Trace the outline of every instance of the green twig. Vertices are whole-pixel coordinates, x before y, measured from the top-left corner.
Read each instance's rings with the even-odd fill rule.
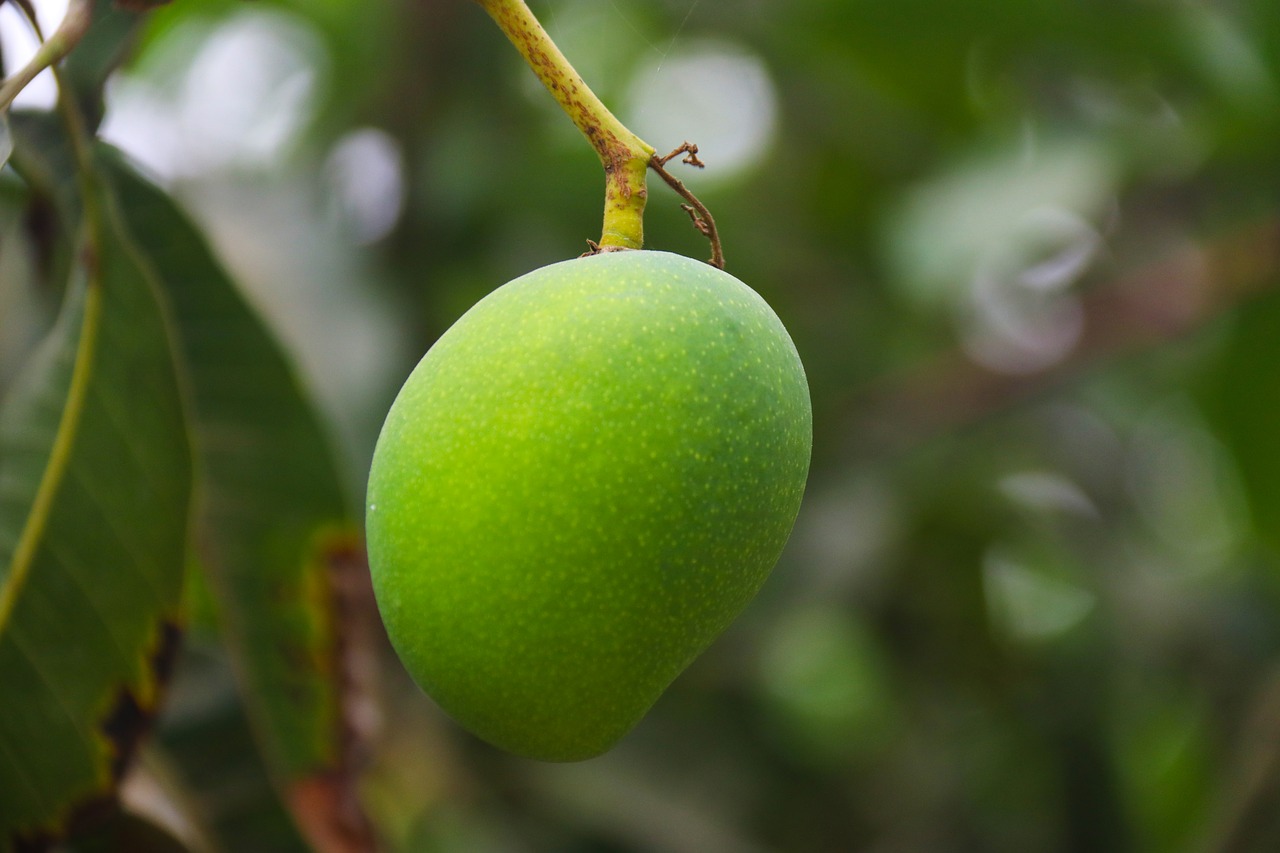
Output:
[[[0,111],[6,111],[20,92],[41,72],[61,60],[81,39],[88,28],[92,17],[90,0],[71,0],[63,20],[56,31],[42,42],[36,53],[28,64],[0,83]]]

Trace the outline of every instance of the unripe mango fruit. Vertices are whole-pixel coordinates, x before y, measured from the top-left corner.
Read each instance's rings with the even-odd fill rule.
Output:
[[[797,516],[809,466],[813,427],[804,367],[784,326],[760,296],[732,276],[704,263],[662,252],[623,250],[552,264],[516,279],[483,298],[439,339],[408,378],[388,414],[374,453],[367,494],[367,542],[375,593],[390,639],[412,677],[456,720],[481,738],[519,755],[556,762],[600,755],[633,727],[671,682],[745,608],[775,564]]]

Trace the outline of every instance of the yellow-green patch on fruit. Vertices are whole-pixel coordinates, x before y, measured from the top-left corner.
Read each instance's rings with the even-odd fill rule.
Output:
[[[798,511],[808,471],[812,437],[811,408],[805,374],[790,336],[762,298],[735,278],[708,265],[665,252],[629,251],[600,254],[540,268],[490,293],[446,332],[420,361],[391,408],[376,447],[368,486],[367,531],[370,565],[379,606],[394,646],[418,684],[471,732],[514,753],[547,760],[576,760],[600,754],[633,727],[668,685],[744,608],[775,564]]]

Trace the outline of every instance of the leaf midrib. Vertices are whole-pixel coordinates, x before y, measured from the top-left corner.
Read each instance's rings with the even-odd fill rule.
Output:
[[[4,586],[0,591],[0,633],[3,633],[24,586],[48,522],[55,498],[69,465],[89,388],[101,314],[102,293],[99,284],[91,275],[85,283],[85,301],[74,363],[65,403],[49,455],[24,526],[15,547]]]

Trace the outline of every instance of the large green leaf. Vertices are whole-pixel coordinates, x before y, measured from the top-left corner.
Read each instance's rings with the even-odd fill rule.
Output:
[[[191,489],[191,461],[185,417],[167,324],[152,276],[127,238],[110,193],[94,186],[89,222],[59,320],[13,387],[0,412],[0,697],[0,843],[58,833],[79,805],[109,795],[155,707],[176,640]]]
[[[291,801],[328,792],[343,764],[344,723],[341,712],[341,624],[335,574],[362,551],[325,434],[281,348],[230,281],[195,228],[167,196],[117,161],[114,175],[131,227],[159,272],[174,309],[183,355],[190,374],[198,454],[203,483],[198,530],[200,559],[207,566],[228,642],[235,656],[245,698],[269,764]]]

